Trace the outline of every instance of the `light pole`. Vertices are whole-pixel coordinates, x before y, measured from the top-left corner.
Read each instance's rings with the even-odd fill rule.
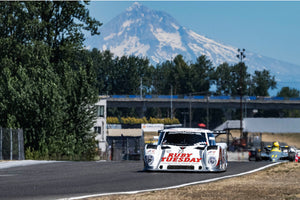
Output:
[[[209,97],[207,93],[206,99],[207,103],[206,101],[206,117],[207,129],[209,129]]]
[[[173,87],[171,84],[171,92],[170,105],[170,114],[172,120],[173,118],[173,101],[172,103],[173,99]]]
[[[191,129],[192,117],[192,107],[191,102],[192,104],[191,99],[191,92],[189,95],[189,126]]]
[[[140,79],[140,98],[142,99],[143,92],[142,91],[143,88],[142,77]]]
[[[239,82],[240,86],[239,88],[240,96],[240,135],[242,139],[243,133],[243,107],[242,100],[243,96],[242,91],[243,87],[242,82],[243,81],[242,78],[242,72],[243,74],[242,67],[243,60],[246,56],[245,55],[245,49],[242,50],[238,49],[237,59],[238,57],[240,60],[240,73],[239,80],[240,78]]]

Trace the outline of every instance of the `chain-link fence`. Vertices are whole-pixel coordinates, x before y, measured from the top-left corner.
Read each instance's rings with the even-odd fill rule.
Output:
[[[117,161],[124,160],[142,160],[143,156],[144,142],[141,136],[137,137],[124,136],[116,137],[111,137],[109,136],[107,137],[109,160]]]
[[[23,129],[9,129],[0,127],[0,160],[25,160],[24,151]]]

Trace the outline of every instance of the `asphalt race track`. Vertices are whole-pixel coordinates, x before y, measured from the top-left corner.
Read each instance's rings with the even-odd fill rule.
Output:
[[[57,199],[75,197],[86,195],[115,192],[133,191],[166,187],[184,184],[185,183],[193,182],[246,172],[272,163],[268,162],[230,162],[227,171],[222,173],[168,173],[146,172],[142,171],[143,167],[143,163],[138,161],[131,162],[126,161],[122,162],[59,162],[0,169],[0,200],[23,199]]]

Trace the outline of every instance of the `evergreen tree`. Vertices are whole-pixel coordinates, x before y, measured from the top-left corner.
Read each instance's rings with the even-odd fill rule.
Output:
[[[248,88],[248,83],[250,79],[250,75],[247,71],[247,66],[243,63],[239,62],[241,63],[235,64],[237,65],[230,66],[226,63],[219,65],[215,71],[213,78],[216,82],[217,90],[217,94],[236,96],[239,96],[242,92],[242,95],[245,95]]]
[[[229,77],[230,77],[231,71],[231,67],[227,64],[229,63],[223,63],[216,68],[215,73],[213,78],[215,79],[216,85],[216,93],[219,95],[231,95],[231,81]]]
[[[174,67],[174,63],[170,61],[167,61],[157,65],[155,70],[154,81],[155,79],[154,86],[156,95],[157,94],[170,94],[171,85],[175,84],[174,83],[174,78],[172,75],[172,71]]]
[[[255,92],[253,93],[257,96],[269,96],[268,90],[271,89],[275,89],[277,84],[275,80],[275,77],[270,75],[270,71],[264,69],[263,71],[255,71],[253,78],[252,76],[252,81],[251,90]]]
[[[193,92],[208,92],[210,88],[211,84],[211,80],[214,70],[213,66],[211,61],[207,59],[205,55],[201,55],[201,56],[197,58],[197,62],[196,63],[191,65],[191,72],[192,76],[191,80],[192,80],[191,84],[193,85]]]
[[[293,98],[297,98],[300,97],[300,91],[294,88],[284,87],[277,93],[278,98],[279,97]]]
[[[175,57],[173,62],[174,64],[170,76],[171,74],[170,79],[171,77],[170,84],[171,84],[173,89],[172,93],[176,95],[177,94],[186,94],[192,92],[191,76],[191,72],[190,67],[184,60],[182,55],[179,55]]]
[[[299,98],[300,96],[300,91],[294,88],[284,87],[277,93],[278,98],[279,97],[290,98]],[[282,111],[284,117],[300,117],[300,110],[298,109],[288,110],[286,109]]]

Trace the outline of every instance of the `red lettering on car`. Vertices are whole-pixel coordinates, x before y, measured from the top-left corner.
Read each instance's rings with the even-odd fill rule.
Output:
[[[161,162],[199,162],[203,159],[201,158],[191,158],[192,154],[193,153],[169,153],[167,157],[163,157],[161,158]]]
[[[172,161],[175,162],[177,162],[178,158],[179,157],[174,157]]]

